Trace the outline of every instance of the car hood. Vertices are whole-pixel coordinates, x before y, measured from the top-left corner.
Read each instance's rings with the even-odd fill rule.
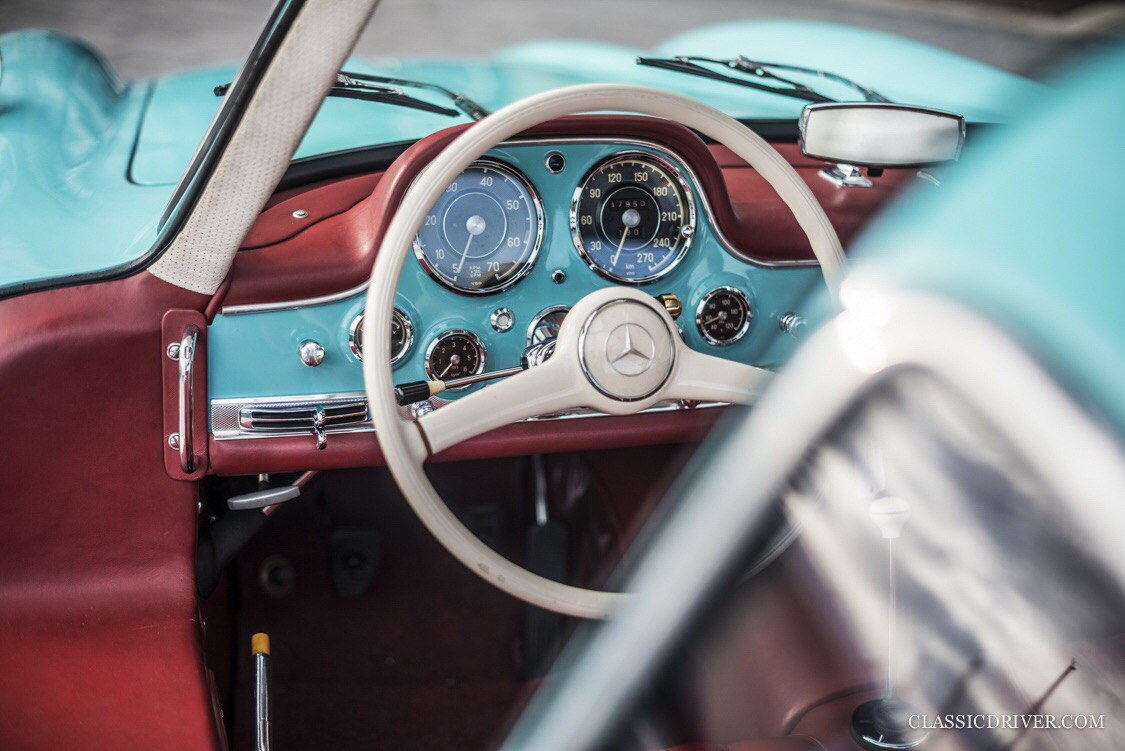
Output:
[[[726,57],[740,54],[759,60],[793,64],[840,73],[876,90],[893,101],[935,107],[964,114],[970,122],[1005,122],[1013,102],[1038,92],[1040,84],[926,44],[879,32],[840,25],[803,21],[779,20],[735,22],[701,28],[676,36],[649,50],[599,43],[561,40],[529,43],[501,50],[489,60],[351,60],[348,69],[439,83],[494,109],[546,89],[581,83],[614,82],[656,86],[698,98],[734,116],[747,119],[796,120],[804,101],[635,65],[637,55],[702,55]],[[133,180],[142,185],[170,185],[178,179],[219,105],[213,87],[233,80],[235,67],[227,66],[169,76],[154,81],[131,165]],[[464,119],[367,102],[329,98],[295,154],[299,158],[366,146],[414,140]],[[854,92],[822,80],[815,84],[831,96],[854,99]],[[437,103],[446,103],[429,93],[411,92]]]

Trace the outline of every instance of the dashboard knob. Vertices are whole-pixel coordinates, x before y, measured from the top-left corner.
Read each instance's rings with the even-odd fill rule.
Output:
[[[803,334],[807,324],[806,320],[801,316],[793,312],[788,312],[780,316],[779,321],[779,326],[782,331],[794,337],[799,337]]]
[[[324,361],[325,355],[325,349],[321,344],[313,340],[305,340],[300,343],[298,352],[301,362],[305,365],[311,367],[319,366]]]
[[[682,303],[679,297],[673,293],[663,293],[656,296],[656,299],[660,301],[671,318],[674,320],[678,319],[683,310]]]

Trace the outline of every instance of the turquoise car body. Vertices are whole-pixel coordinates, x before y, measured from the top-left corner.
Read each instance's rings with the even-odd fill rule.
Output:
[[[146,81],[124,82],[85,44],[50,32],[26,31],[0,35],[0,216],[5,220],[0,239],[0,292],[36,282],[94,273],[128,265],[147,254],[156,239],[163,210],[219,105],[212,88],[234,79],[235,66],[197,70]],[[804,102],[634,65],[637,54],[751,54],[760,59],[828,69],[860,81],[896,101],[927,105],[963,113],[970,122],[1005,122],[1016,102],[1042,94],[1042,85],[921,43],[877,32],[836,25],[799,21],[747,21],[702,28],[672,38],[650,51],[578,41],[535,42],[502,50],[489,60],[413,60],[351,61],[348,68],[437,82],[495,108],[543,90],[575,83],[610,81],[652,85],[694,96],[740,118],[795,121]],[[295,155],[298,159],[370,145],[412,141],[460,121],[456,118],[354,100],[327,99]],[[853,91],[830,87],[828,94],[851,99]]]

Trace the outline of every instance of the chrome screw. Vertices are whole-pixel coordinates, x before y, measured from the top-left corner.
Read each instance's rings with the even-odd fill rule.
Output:
[[[308,217],[309,215],[308,211],[303,209],[296,209],[292,214],[293,218],[299,219],[303,219]]]

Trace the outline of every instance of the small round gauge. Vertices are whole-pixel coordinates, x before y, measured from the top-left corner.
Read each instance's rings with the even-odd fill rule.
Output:
[[[464,294],[488,294],[507,289],[531,271],[542,240],[544,223],[541,203],[530,183],[519,173],[504,164],[489,160],[480,160],[461,173],[447,188],[425,219],[414,242],[415,254],[428,274],[444,286]]]
[[[425,369],[428,377],[432,380],[450,380],[483,372],[486,354],[483,343],[476,335],[468,331],[455,329],[444,332],[431,342],[426,352]]]
[[[580,254],[593,269],[607,278],[620,282],[640,284],[661,278],[672,270],[686,254],[695,231],[695,209],[690,187],[679,170],[672,163],[648,153],[628,152],[613,156],[597,165],[588,173],[576,191],[572,202],[570,220],[573,240]]]
[[[724,286],[713,289],[704,296],[697,307],[696,318],[696,326],[703,338],[711,344],[722,346],[730,345],[742,338],[749,328],[752,318],[752,311],[746,295],[735,287]]]
[[[391,331],[391,356],[390,361],[392,365],[399,363],[412,346],[414,339],[413,325],[408,315],[397,307],[392,310]],[[359,314],[352,322],[349,328],[349,346],[354,356],[359,360],[363,361],[363,326],[364,314]]]

